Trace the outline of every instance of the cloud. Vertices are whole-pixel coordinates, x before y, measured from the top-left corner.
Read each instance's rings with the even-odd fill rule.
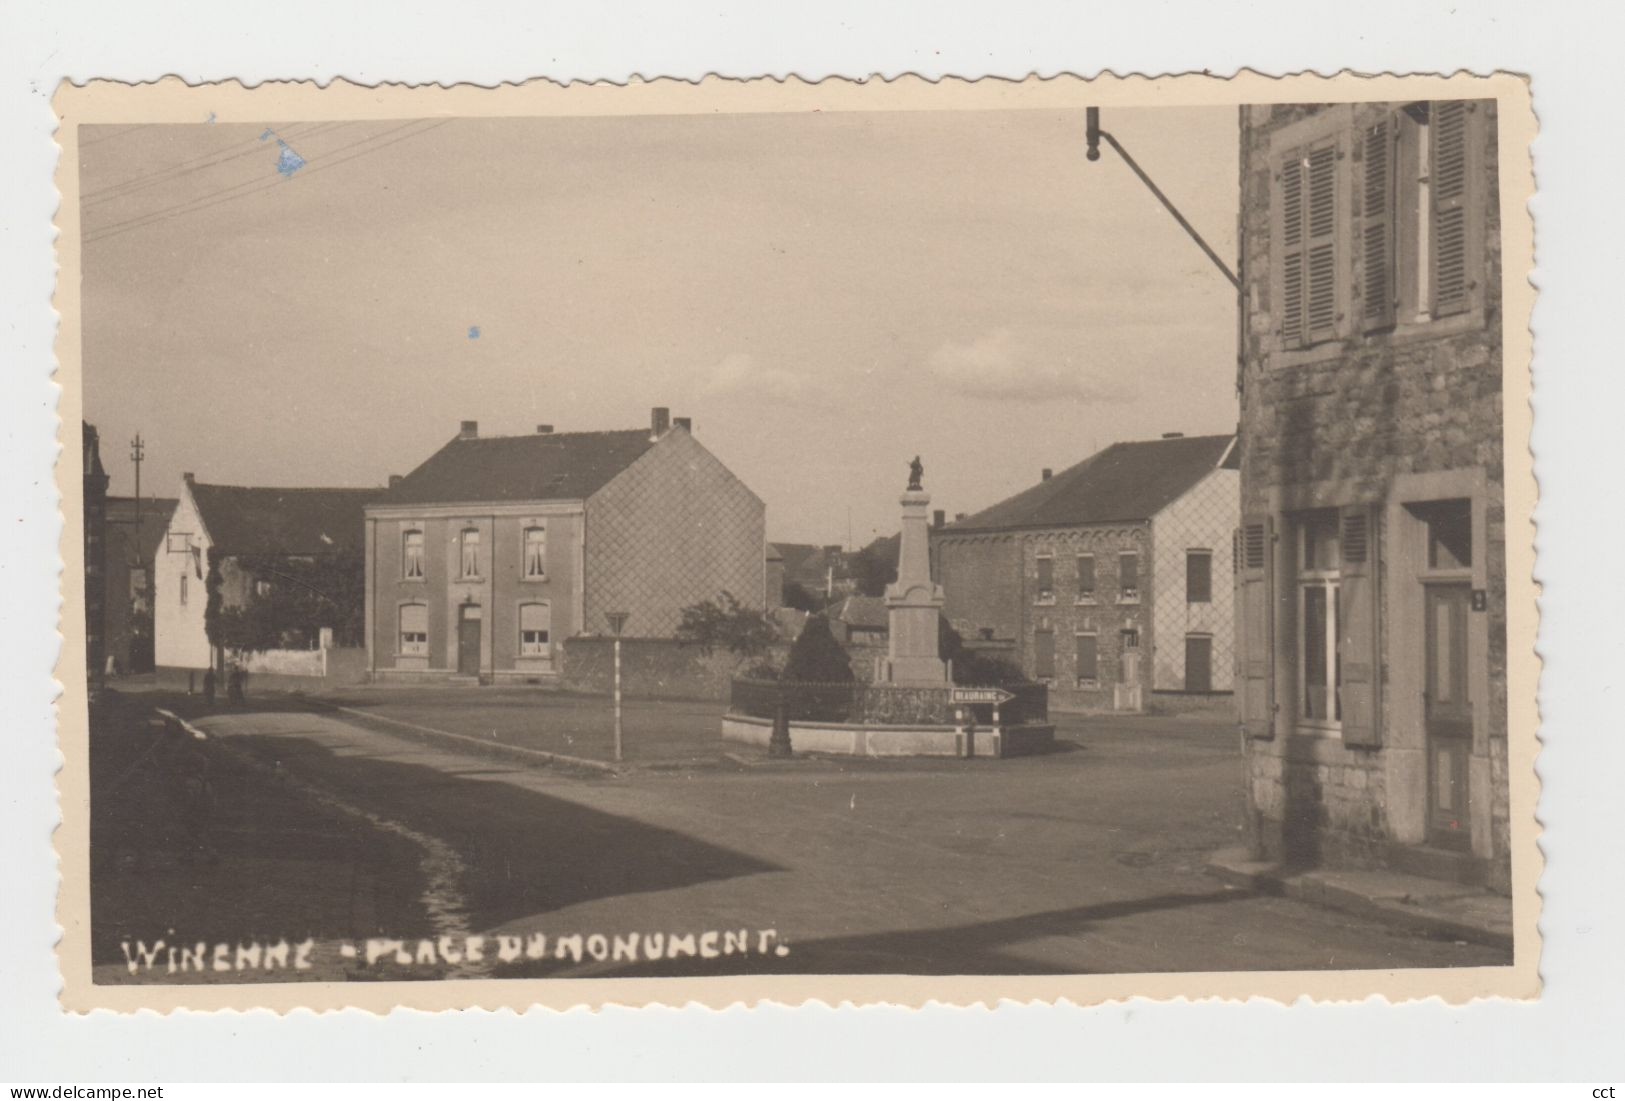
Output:
[[[749,353],[733,352],[723,357],[705,376],[704,389],[708,394],[733,395],[806,405],[831,405],[837,396],[807,376],[782,367],[762,365]]]
[[[1135,396],[1133,389],[1118,379],[1105,377],[1097,368],[1080,364],[1070,352],[1055,358],[1041,359],[1022,347],[1008,328],[993,329],[966,343],[945,342],[927,358],[930,371],[938,382],[964,395],[999,400],[1039,402],[1065,398],[1110,403],[1128,402]]]

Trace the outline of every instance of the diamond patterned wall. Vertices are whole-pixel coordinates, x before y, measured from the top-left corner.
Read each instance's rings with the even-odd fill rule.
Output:
[[[1233,667],[1233,600],[1232,535],[1239,522],[1239,471],[1217,469],[1155,517],[1152,524],[1153,582],[1153,636],[1155,640],[1152,684],[1154,689],[1178,691],[1186,688],[1185,639],[1190,635],[1211,637],[1211,688],[1216,691],[1232,691]],[[1211,601],[1192,604],[1187,598],[1186,555],[1192,548],[1211,551]]]
[[[607,634],[606,611],[629,611],[626,635],[634,637],[671,637],[684,607],[729,591],[749,607],[765,606],[765,504],[683,429],[673,429],[654,447],[586,502],[584,631]]]

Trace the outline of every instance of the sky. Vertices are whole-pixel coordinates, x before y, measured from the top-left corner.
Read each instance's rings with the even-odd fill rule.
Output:
[[[1083,111],[1041,110],[418,120],[82,127],[81,134],[85,418],[98,426],[114,494],[133,492],[127,441],[139,431],[146,444],[142,494],[175,496],[185,470],[206,482],[258,485],[379,485],[418,466],[471,419],[483,435],[641,427],[656,404],[693,419],[695,435],[767,503],[770,540],[858,545],[895,530],[909,459],[920,454],[933,504],[952,514],[979,510],[1118,440],[1234,430],[1234,290],[1111,150],[1085,161]],[[1105,110],[1102,120],[1223,257],[1235,256],[1238,139],[1235,108]]]

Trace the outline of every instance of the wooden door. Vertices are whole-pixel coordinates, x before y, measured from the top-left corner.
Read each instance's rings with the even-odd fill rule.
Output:
[[[460,611],[458,638],[458,659],[457,666],[459,674],[468,675],[479,675],[481,660],[481,609],[476,606],[463,606]]]
[[[1424,710],[1429,776],[1429,837],[1433,843],[1457,849],[1471,848],[1468,766],[1472,747],[1473,714],[1468,689],[1468,629],[1471,586],[1464,584],[1425,585],[1424,665]]]

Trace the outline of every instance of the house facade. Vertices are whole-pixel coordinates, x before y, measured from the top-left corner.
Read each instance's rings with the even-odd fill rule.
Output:
[[[246,487],[200,483],[188,472],[154,556],[152,581],[155,663],[159,674],[196,684],[203,672],[232,660],[261,672],[320,677],[325,674],[327,649],[359,648],[363,579],[363,504],[381,494],[383,489]],[[208,620],[211,591],[216,596],[219,645],[211,639]]]
[[[155,568],[177,500],[172,498],[109,497],[107,501],[104,565],[107,593],[103,618],[107,669],[116,674],[152,672],[155,664],[154,583]]]
[[[374,679],[542,680],[559,673],[565,639],[610,633],[609,613],[626,613],[625,634],[644,639],[673,637],[685,607],[729,592],[748,607],[768,607],[764,503],[693,437],[690,422],[653,410],[650,427],[623,431],[554,433],[549,425],[528,436],[480,437],[477,422],[467,422],[453,439],[366,510],[367,665]]]
[[[1392,866],[1504,888],[1509,879],[1506,753],[1506,631],[1501,389],[1501,287],[1495,105],[1491,100],[1341,105],[1274,105],[1241,108],[1243,304],[1239,377],[1242,516],[1237,538],[1238,708],[1246,735],[1250,813],[1257,848],[1274,858]]]
[[[1227,583],[1238,506],[1233,436],[1186,437],[1174,434],[1162,439],[1117,444],[1056,475],[1047,470],[1038,484],[981,512],[932,529],[933,568],[947,598],[944,614],[962,637],[978,648],[998,647],[1030,677],[1049,683],[1055,706],[1139,711],[1152,693],[1197,697],[1231,691],[1232,608]]]
[[[82,422],[82,498],[83,512],[82,545],[85,588],[86,669],[88,689],[93,694],[102,685],[106,659],[105,612],[108,592],[105,568],[105,543],[107,512],[107,491],[110,481],[100,458],[99,433],[95,426]]]

